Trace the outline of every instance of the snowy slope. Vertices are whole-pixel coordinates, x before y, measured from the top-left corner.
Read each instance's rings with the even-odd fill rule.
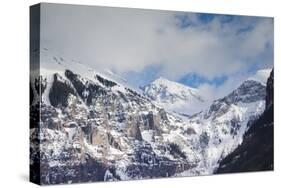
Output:
[[[264,171],[273,170],[274,166],[274,162],[273,157],[274,153],[273,142],[274,127],[273,114],[273,102],[274,98],[273,96],[274,86],[273,70],[267,82],[266,97],[266,105],[265,110],[261,116],[256,120],[245,134],[243,138],[243,142],[231,153],[221,161],[219,167],[216,171],[216,173],[225,173],[249,171]]]
[[[266,87],[262,83],[249,79],[228,95],[222,98],[216,100],[204,111],[194,115],[187,120],[190,127],[191,127],[198,133],[189,142],[198,143],[203,150],[199,156],[199,164],[194,168],[179,174],[182,175],[211,174],[215,171],[218,166],[220,161],[235,149],[243,140],[243,136],[250,126],[252,122],[256,119],[263,113],[265,106]]]
[[[97,77],[96,75],[100,76],[103,78],[111,80],[119,84],[114,88],[117,90],[122,89],[120,90],[124,90],[124,88],[128,88],[132,87],[128,85],[125,79],[109,70],[110,69],[102,69],[104,70],[94,68],[78,60],[73,59],[60,56],[61,55],[56,55],[54,52],[47,48],[43,48],[40,52],[40,75],[47,79],[48,82],[46,90],[42,95],[43,100],[48,104],[49,104],[49,100],[47,95],[49,94],[49,90],[52,85],[53,79],[53,75],[54,73],[58,73],[63,79],[67,79],[64,74],[65,70],[71,70],[78,74],[83,76],[84,80],[87,79],[92,81],[98,83]],[[125,86],[123,87],[118,87],[120,86]]]
[[[160,77],[154,81],[150,84],[143,87],[142,90],[143,90],[143,94],[151,99],[164,108],[169,111],[176,112],[182,114],[189,114],[189,115],[199,111],[203,109],[202,108],[206,106],[205,101],[200,94],[200,93],[197,89],[186,86],[179,83],[168,80],[162,77]]]
[[[50,75],[55,72],[60,73],[63,77],[63,72],[67,69],[72,70],[79,74],[88,79],[95,80],[95,75],[97,74],[103,77],[104,78],[109,79],[113,81],[122,85],[127,86],[127,84],[126,80],[112,71],[108,69],[100,69],[94,68],[85,63],[78,60],[66,57],[63,57],[54,53],[53,51],[47,48],[43,48],[40,52],[40,74],[46,76]]]

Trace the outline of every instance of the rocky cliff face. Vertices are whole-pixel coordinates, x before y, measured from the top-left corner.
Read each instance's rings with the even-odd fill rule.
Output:
[[[175,157],[171,153],[170,141],[164,141],[164,134],[169,134],[170,127],[176,123],[183,125],[179,118],[173,116],[167,113],[161,108],[155,105],[146,98],[131,89],[122,86],[97,74],[95,80],[90,80],[79,75],[67,69],[63,75],[55,73],[47,79],[48,89],[48,93],[42,93],[40,120],[39,127],[34,126],[31,130],[31,143],[39,142],[40,150],[37,150],[37,145],[31,145],[32,158],[31,163],[36,163],[36,158],[40,156],[41,178],[41,184],[48,184],[72,182],[95,181],[127,179],[138,179],[142,178],[170,176],[190,168],[189,162],[184,155]],[[91,171],[94,167],[97,171]],[[65,170],[67,174],[62,175]]]
[[[250,128],[246,133],[243,140],[242,144],[238,146],[235,150],[223,159],[220,163],[219,167],[216,171],[216,173],[228,173],[237,172],[254,171],[269,170],[273,170],[273,133],[274,135],[273,128],[273,92],[273,81],[274,83],[273,74],[273,69],[267,82],[266,91],[266,103],[265,110],[261,116],[251,124],[253,125]]]

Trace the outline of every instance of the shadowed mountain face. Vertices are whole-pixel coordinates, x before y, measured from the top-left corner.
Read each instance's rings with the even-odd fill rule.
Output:
[[[245,172],[252,171],[273,170],[274,163],[273,160],[274,149],[273,146],[274,145],[273,140],[274,133],[273,122],[273,103],[274,99],[273,94],[274,89],[273,84],[274,81],[273,76],[273,69],[267,82],[266,93],[266,105],[264,113],[255,121],[245,135],[242,144],[236,148],[236,149],[220,162],[219,168],[217,169],[216,173],[222,173]]]

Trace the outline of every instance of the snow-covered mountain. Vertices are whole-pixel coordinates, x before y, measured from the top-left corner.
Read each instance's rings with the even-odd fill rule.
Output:
[[[242,142],[244,134],[249,128],[254,120],[257,119],[264,110],[265,102],[266,87],[262,83],[251,80],[247,80],[236,89],[228,95],[222,98],[215,100],[206,110],[194,115],[187,120],[189,126],[193,128],[197,134],[192,138],[188,138],[191,143],[200,143],[204,148],[201,153],[199,165],[195,168],[187,171],[186,173],[191,175],[195,171],[200,174],[211,174],[218,166],[218,162],[225,157],[237,147]]]
[[[141,88],[143,90],[143,94],[167,110],[170,111],[188,115],[192,114],[201,110],[206,106],[205,99],[201,96],[199,91],[197,89],[189,87],[179,83],[171,81],[162,77],[160,77],[151,83]]]
[[[274,104],[274,95],[273,97],[274,90],[273,81],[274,83],[273,70],[268,79],[266,89],[266,105],[265,110],[261,116],[256,120],[252,124],[248,131],[244,135],[242,144],[240,145],[232,152],[220,162],[219,167],[216,171],[216,173],[225,173],[249,171],[258,171],[262,170],[266,171],[274,169],[274,147],[274,141],[273,137],[274,133],[273,108]]]
[[[265,100],[265,85],[253,79],[248,79],[227,96],[216,100],[209,106],[205,107],[201,112],[188,117],[171,113],[169,107],[158,105],[157,99],[175,104],[179,101],[184,101],[188,102],[194,100],[199,103],[205,103],[196,90],[161,78],[155,81],[153,85],[144,88],[145,93],[152,94],[144,96],[126,84],[126,82],[118,76],[106,71],[100,71],[89,67],[81,63],[57,56],[52,55],[46,48],[41,54],[42,62],[39,76],[35,71],[31,80],[31,164],[35,168],[40,165],[41,175],[31,172],[32,178],[38,178],[42,184],[47,184],[79,182],[120,180],[192,175],[212,174],[217,167],[220,160],[235,149],[242,141],[245,131],[251,126],[251,122],[263,112]]]
[[[31,111],[31,165],[39,165],[43,167],[39,178],[36,173],[31,173],[43,184],[49,184],[70,182],[139,179],[151,177],[164,177],[189,169],[193,164],[179,148],[179,147],[168,139],[171,130],[183,127],[184,123],[180,118],[168,113],[162,108],[157,106],[147,98],[141,95],[132,89],[121,84],[94,70],[86,68],[81,64],[71,64],[71,70],[64,66],[61,61],[66,62],[66,58],[60,58],[53,56],[44,59],[52,62],[42,62],[39,76],[33,78],[31,85],[32,90],[31,97],[32,104]],[[38,124],[38,106],[40,102],[39,122]]]

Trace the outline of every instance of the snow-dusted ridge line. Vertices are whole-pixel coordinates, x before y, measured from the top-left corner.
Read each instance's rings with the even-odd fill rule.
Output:
[[[172,90],[173,88],[176,93],[179,90],[190,90],[196,92],[197,92],[197,89],[190,87],[187,86],[180,83],[169,80],[163,77],[160,77],[158,78],[152,82],[152,84],[159,85],[163,85],[167,87]]]
[[[108,69],[102,70],[97,69],[85,64],[80,61],[78,61],[64,57],[55,55],[47,48],[43,48],[40,52],[41,63],[40,66],[40,75],[50,81],[47,87],[45,95],[47,94],[52,84],[53,74],[57,73],[61,76],[66,80],[69,80],[65,76],[65,70],[70,70],[81,77],[86,78],[90,82],[99,83],[96,76],[100,76],[105,79],[115,82],[117,86],[111,89],[115,90],[126,91],[124,90],[129,89],[141,95],[149,100],[146,96],[143,96],[141,91],[137,88],[128,85],[127,81],[119,75],[116,74],[112,71]],[[48,99],[46,100],[49,105]],[[155,103],[155,105],[159,105]]]
[[[106,79],[111,80],[121,85],[131,88],[132,87],[128,85],[126,80],[119,75],[116,74],[112,71],[108,69],[104,70],[99,70],[101,69],[94,68],[87,64],[80,61],[58,55],[57,55],[53,52],[47,48],[42,48],[40,51],[40,63],[41,61],[40,68],[40,74],[44,75],[48,75],[48,71],[50,73],[58,72],[61,73],[68,69],[83,77],[85,77],[89,79],[90,80],[95,80],[95,75],[99,75]],[[47,72],[44,71],[46,70]]]

